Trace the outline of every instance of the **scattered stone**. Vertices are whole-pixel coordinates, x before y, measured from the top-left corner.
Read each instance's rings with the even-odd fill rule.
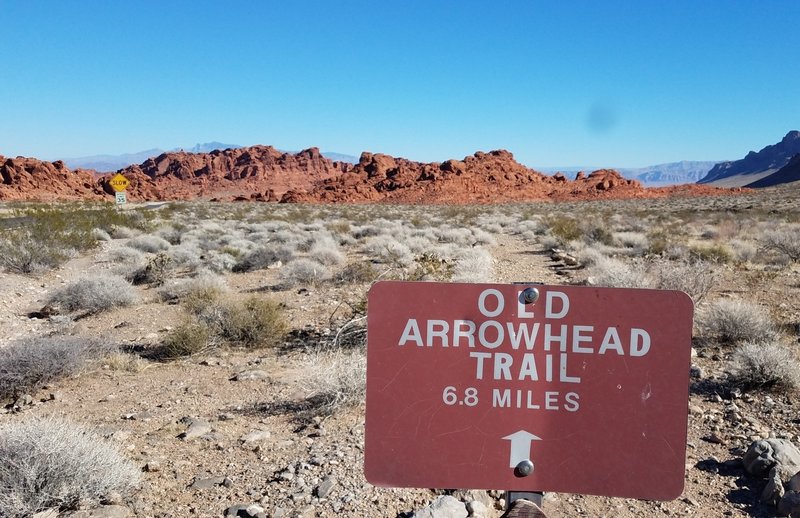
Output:
[[[151,460],[146,463],[144,467],[144,471],[149,472],[158,472],[162,470],[161,462],[157,460]]]
[[[57,509],[48,509],[43,511],[38,512],[32,515],[32,518],[59,518],[59,513]]]
[[[769,474],[767,483],[761,495],[761,501],[773,505],[777,505],[783,496],[785,492],[778,466],[774,466],[771,470]]]
[[[13,405],[16,409],[20,409],[24,407],[33,405],[33,399],[31,395],[27,394],[23,394],[15,400]]]
[[[743,464],[748,473],[760,478],[767,476],[775,465],[780,465],[780,470],[784,476],[788,474],[789,478],[800,470],[800,450],[790,441],[783,439],[766,439],[753,442],[748,449],[743,458]]]
[[[253,380],[262,381],[270,379],[268,373],[262,370],[246,370],[248,371],[243,371],[236,374],[230,379],[233,381],[244,381]]]
[[[411,518],[467,518],[468,512],[464,504],[452,496],[448,495],[441,495],[429,505],[413,514]]]
[[[703,371],[701,367],[694,365],[693,364],[690,368],[690,377],[694,379],[701,379],[703,376]]]
[[[184,440],[189,440],[203,436],[211,432],[212,428],[209,422],[203,419],[190,419],[190,423],[186,431],[180,434],[178,437]]]
[[[490,518],[490,509],[482,502],[475,500],[473,500],[466,503],[466,508],[468,512],[470,517],[477,518]]]
[[[207,489],[209,488],[223,485],[226,479],[225,477],[214,477],[210,478],[195,478],[194,482],[191,484],[190,489]]]
[[[326,476],[319,484],[314,491],[315,496],[319,498],[326,498],[336,483],[336,479],[331,476]]]
[[[254,430],[240,437],[239,441],[246,445],[251,445],[259,443],[264,441],[270,437],[271,433],[265,430]]]
[[[788,483],[788,489],[792,491],[800,491],[800,471],[792,476]]]

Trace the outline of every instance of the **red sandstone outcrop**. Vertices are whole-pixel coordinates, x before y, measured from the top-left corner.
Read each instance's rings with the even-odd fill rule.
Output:
[[[220,150],[204,153],[170,152],[151,158],[139,165],[130,166],[119,171],[132,181],[128,191],[134,198],[181,199],[206,198],[212,197],[223,200],[253,200],[276,201],[288,190],[308,190],[317,182],[338,176],[351,165],[332,161],[322,156],[318,148],[311,148],[295,154],[281,152],[270,146],[253,146],[245,148]]]
[[[466,203],[487,203],[550,199],[555,200],[621,198],[651,198],[675,195],[720,194],[732,191],[701,186],[688,186],[677,189],[645,189],[638,181],[625,179],[615,170],[600,170],[587,174],[579,172],[573,181],[562,174],[548,176],[519,164],[508,151],[478,152],[461,160],[450,160],[440,163],[420,163],[383,154],[363,153],[358,164],[334,162],[322,156],[316,147],[295,154],[282,153],[267,145],[207,153],[167,152],[137,165],[120,170],[130,181],[127,191],[129,201],[196,199],[219,201],[313,202]],[[114,191],[108,183],[113,174],[99,176],[90,170],[69,171],[62,162],[46,162],[31,158],[4,159],[0,156],[0,200],[70,200],[74,199],[113,200]]]
[[[484,203],[547,199],[583,199],[635,197],[650,197],[647,190],[638,181],[625,179],[618,172],[611,170],[600,170],[587,175],[579,174],[575,181],[570,181],[561,173],[549,176],[519,164],[508,151],[498,150],[487,153],[479,152],[460,161],[450,160],[440,163],[421,163],[379,154],[363,153],[358,164],[340,176],[323,181],[310,191],[293,190],[283,195],[282,202],[369,202],[386,201],[398,203]]]
[[[79,169],[71,172],[62,161],[49,162],[27,157],[7,158],[0,155],[0,200],[38,200],[45,201],[91,199],[102,199],[104,195],[97,183],[97,178],[91,171]]]

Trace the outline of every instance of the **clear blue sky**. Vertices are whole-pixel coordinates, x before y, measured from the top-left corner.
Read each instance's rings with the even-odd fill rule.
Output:
[[[34,156],[49,159],[190,145],[213,140],[243,145],[264,144],[295,150],[311,146],[356,155],[367,149],[429,162],[462,157],[477,150],[508,149],[529,166],[585,165],[631,167],[671,161],[733,159],[779,140],[790,129],[800,129],[800,70],[797,40],[800,1],[436,1],[125,1],[0,0],[0,154]]]

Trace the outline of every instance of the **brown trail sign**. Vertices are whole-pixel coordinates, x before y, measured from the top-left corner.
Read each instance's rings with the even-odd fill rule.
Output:
[[[372,484],[383,486],[486,489],[567,492],[662,500],[680,496],[684,482],[688,395],[693,305],[687,294],[675,291],[564,286],[391,282],[378,282],[369,292],[365,475]]]

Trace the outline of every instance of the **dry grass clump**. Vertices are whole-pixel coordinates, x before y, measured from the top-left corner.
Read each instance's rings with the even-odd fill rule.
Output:
[[[80,503],[98,503],[113,492],[128,497],[139,483],[139,470],[102,439],[87,429],[68,421],[56,418],[42,419],[37,418],[7,424],[0,429],[0,511],[4,517],[15,518],[29,517],[38,512],[50,509],[65,511],[77,509]]]
[[[202,309],[198,315],[200,321],[208,325],[213,333],[223,340],[235,346],[240,346],[248,348],[256,348],[276,346],[281,343],[288,329],[288,325],[285,319],[282,307],[276,302],[256,296],[252,296],[243,300],[226,300],[212,304]]]
[[[116,248],[109,251],[107,256],[108,260],[115,263],[132,264],[141,264],[144,260],[144,253],[138,250],[125,246],[124,247]]]
[[[800,226],[794,226],[788,228],[767,232],[761,240],[762,245],[767,249],[777,252],[786,256],[793,262],[800,262]]]
[[[588,268],[590,283],[597,286],[624,288],[652,288],[652,280],[647,274],[645,268],[639,263],[628,263],[612,258],[604,256],[597,256],[593,258],[593,264]]]
[[[331,275],[327,267],[319,262],[304,258],[299,258],[289,262],[280,269],[279,276],[279,283],[282,288],[289,288],[303,284],[316,284],[326,280],[330,279]]]
[[[155,235],[141,235],[132,239],[128,242],[128,246],[146,253],[157,253],[166,250],[171,246],[170,242],[165,239]]]
[[[366,393],[366,356],[362,350],[333,350],[331,351],[321,351],[311,355],[308,360],[299,383],[309,393],[308,400],[314,403],[317,411],[323,415],[331,415],[344,408],[360,406],[364,401]]]
[[[128,278],[134,285],[146,284],[156,287],[165,283],[173,268],[173,262],[172,257],[163,252],[147,257],[143,266],[134,270],[129,273]]]
[[[211,346],[212,334],[208,325],[201,321],[189,320],[172,329],[167,335],[162,342],[159,354],[163,359],[174,359],[193,355],[201,352],[207,349]]]
[[[292,247],[281,245],[274,245],[270,246],[262,246],[248,253],[235,263],[232,269],[235,272],[245,272],[254,270],[265,269],[279,262],[284,263],[291,261],[294,256],[294,251]]]
[[[116,351],[116,347],[104,342],[80,337],[55,335],[47,337],[28,338],[12,342],[8,346],[0,348],[0,399],[14,397],[37,390],[42,386],[54,381],[79,374],[93,361],[103,358]]]
[[[377,279],[378,274],[370,261],[354,261],[349,263],[336,273],[333,278],[335,282],[339,284],[360,283],[367,283],[372,282]]]
[[[487,282],[491,282],[494,268],[492,255],[487,250],[480,248],[470,248],[463,251],[457,258],[452,274],[452,280],[456,282],[469,282],[474,283]]]
[[[193,307],[202,307],[210,304],[216,300],[229,289],[223,277],[211,272],[205,271],[192,278],[177,280],[164,286],[159,290],[159,294],[162,300],[170,302],[179,301],[184,303],[191,312]]]
[[[339,248],[337,242],[327,241],[320,241],[313,244],[308,253],[309,258],[324,265],[337,265],[345,263],[346,258]]]
[[[700,260],[714,263],[723,264],[729,263],[733,261],[733,255],[729,248],[721,243],[710,245],[694,245],[689,248],[689,255],[694,260]]]
[[[54,268],[63,263],[71,256],[71,249],[51,244],[37,239],[33,232],[26,230],[10,232],[0,240],[0,265],[5,271],[24,274],[33,274]]]
[[[659,261],[652,264],[649,271],[653,278],[653,287],[660,289],[684,291],[691,297],[695,304],[701,301],[713,288],[718,278],[717,272],[711,264],[703,261],[697,261],[693,263],[685,262]]]
[[[94,277],[79,279],[51,293],[47,299],[47,304],[68,312],[82,311],[90,314],[102,312],[118,307],[128,306],[133,304],[139,299],[132,285],[121,277],[102,275]]]
[[[728,299],[720,299],[711,303],[698,313],[696,322],[702,336],[706,338],[713,338],[722,344],[759,343],[769,342],[777,337],[777,328],[765,309],[755,304],[740,300]]]
[[[730,381],[735,385],[743,389],[773,389],[792,390],[800,387],[800,365],[795,355],[785,347],[775,342],[765,343],[745,343],[738,347],[734,353],[731,362]]]

